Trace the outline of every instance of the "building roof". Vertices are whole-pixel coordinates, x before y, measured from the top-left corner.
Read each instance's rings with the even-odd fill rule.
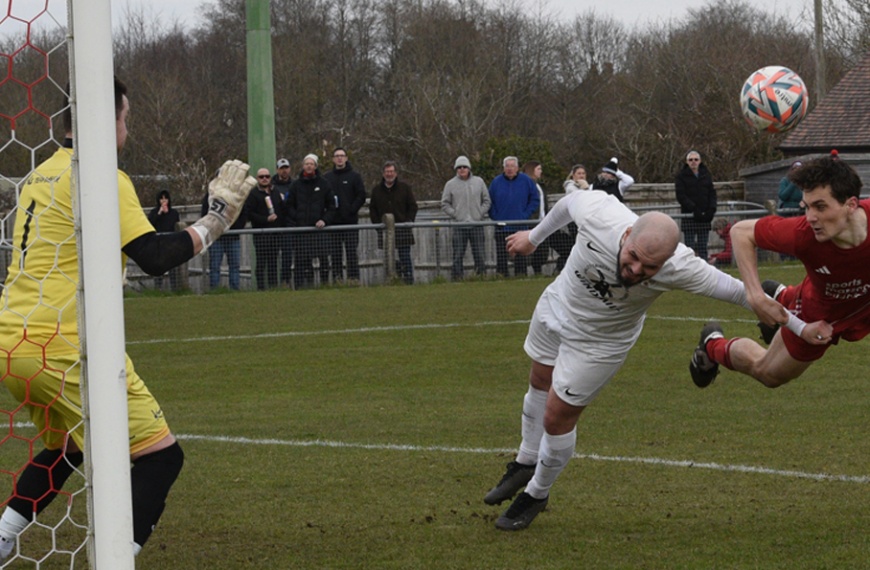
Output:
[[[870,52],[856,66],[849,71],[803,120],[800,124],[785,137],[779,147],[784,154],[791,156],[800,154],[820,152],[825,153],[834,148],[841,152],[860,153],[870,152]]]

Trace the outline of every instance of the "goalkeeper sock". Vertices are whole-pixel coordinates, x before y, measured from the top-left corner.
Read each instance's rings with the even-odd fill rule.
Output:
[[[64,454],[62,449],[52,450],[44,449],[31,460],[18,479],[14,489],[13,494],[8,503],[8,507],[25,517],[31,516],[34,512],[38,514],[48,506],[62,488],[69,477],[83,461],[83,452],[72,452]]]
[[[522,440],[516,460],[519,464],[533,465],[537,462],[539,450],[544,431],[543,425],[548,391],[536,389],[530,385],[527,393],[524,398],[522,417]]]
[[[526,488],[526,492],[534,498],[539,499],[546,498],[549,494],[550,489],[558,476],[564,469],[573,455],[576,444],[576,428],[570,432],[562,435],[555,435],[545,434],[543,438],[540,453],[540,458],[537,464],[534,476]]]
[[[13,509],[7,506],[0,520],[0,560],[6,559],[14,548],[15,542],[17,537],[26,527],[29,524],[30,520]]]
[[[131,472],[132,499],[133,511],[134,543],[141,549],[152,533],[165,507],[165,501],[173,484],[181,471],[185,455],[177,442],[167,448],[142,456],[133,461]]]

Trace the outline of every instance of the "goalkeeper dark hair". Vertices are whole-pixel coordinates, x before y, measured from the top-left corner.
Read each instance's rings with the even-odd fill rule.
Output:
[[[114,78],[114,95],[115,115],[117,119],[123,109],[123,98],[127,93],[127,87],[116,75]],[[63,103],[64,107],[62,115],[63,127],[66,133],[72,132],[72,114],[71,107],[69,102],[70,84],[67,82]]]
[[[840,204],[844,204],[851,197],[859,198],[862,187],[862,181],[854,169],[835,155],[805,161],[801,167],[791,170],[787,175],[788,179],[805,191],[811,191],[823,186],[830,185],[832,195]]]

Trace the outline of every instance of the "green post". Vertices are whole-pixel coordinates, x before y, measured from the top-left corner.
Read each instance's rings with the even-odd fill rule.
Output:
[[[246,0],[247,95],[248,115],[248,162],[251,167],[251,173],[255,174],[259,168],[267,168],[274,173],[276,164],[275,123],[271,45],[270,0]]]
[[[248,149],[248,160],[253,175],[260,168],[267,168],[274,173],[276,160],[274,99],[272,69],[271,32],[270,5],[269,0],[246,0],[246,11],[247,31],[246,36],[247,58]]]

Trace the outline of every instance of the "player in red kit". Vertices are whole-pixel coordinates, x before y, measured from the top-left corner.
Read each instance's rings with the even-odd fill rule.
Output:
[[[789,173],[788,177],[803,190],[804,216],[788,218],[773,216],[736,223],[731,233],[734,252],[750,305],[764,325],[771,327],[786,326],[775,332],[767,349],[747,338],[726,339],[718,323],[709,323],[703,328],[700,341],[691,361],[690,371],[697,386],[705,387],[715,379],[720,364],[753,377],[768,387],[777,387],[798,377],[832,345],[842,340],[858,341],[870,333],[870,243],[868,239],[868,220],[870,216],[870,200],[859,200],[862,183],[854,169],[839,159],[834,151],[831,156],[816,159]],[[807,276],[800,284],[788,288],[770,280],[761,284],[757,269],[757,248],[794,256],[804,264]]]

